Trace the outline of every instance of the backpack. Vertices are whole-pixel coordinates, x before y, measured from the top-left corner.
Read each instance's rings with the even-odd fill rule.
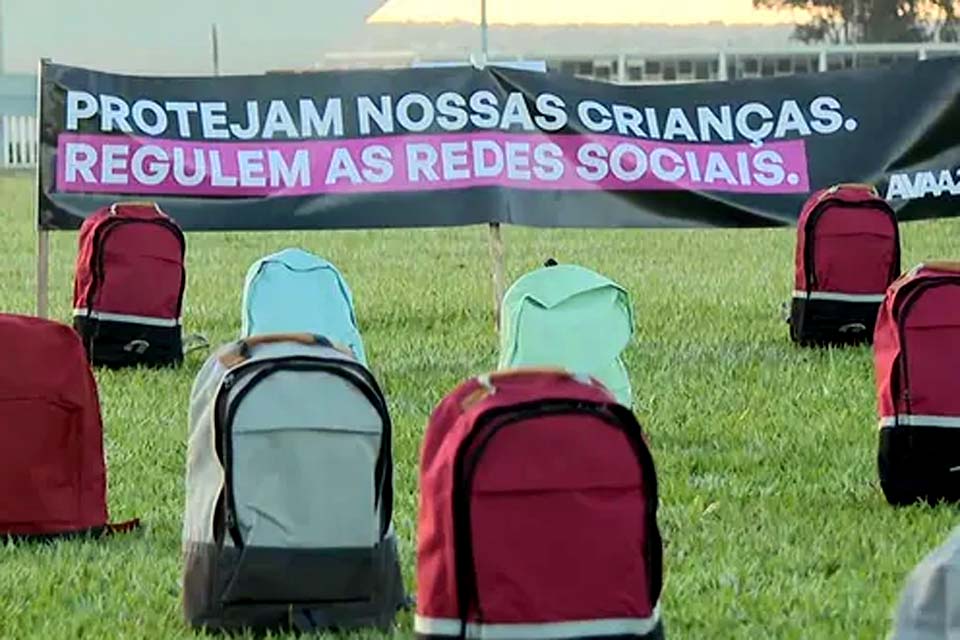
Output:
[[[186,621],[195,627],[231,631],[311,631],[367,627],[389,628],[404,595],[392,523],[393,475],[390,416],[379,386],[367,368],[326,339],[306,334],[256,336],[227,345],[207,359],[195,381],[191,395],[186,477],[186,508],[183,533],[183,604]]]
[[[535,366],[555,366],[595,377],[611,390],[621,404],[632,407],[632,391],[629,377],[621,356],[632,338],[634,327],[633,313],[629,293],[622,287],[608,278],[584,267],[571,264],[557,264],[551,260],[546,265],[519,278],[505,293],[501,309],[499,369]]]
[[[81,227],[74,285],[74,327],[81,336],[92,365],[110,367],[179,365],[183,359],[181,313],[186,280],[185,265],[185,238],[179,226],[154,203],[118,203],[102,209],[84,221]]]
[[[361,363],[367,364],[366,357],[356,318],[352,293],[340,271],[330,262],[300,249],[289,248],[257,260],[248,270],[243,293],[241,338],[259,334],[303,332],[327,336],[332,340],[347,346]]]
[[[878,310],[886,289],[900,274],[900,238],[896,215],[888,203],[869,185],[844,184],[817,191],[806,202],[798,222],[795,258],[795,282],[789,317],[790,335],[793,341],[803,345],[850,345],[871,342]]]
[[[126,531],[137,527],[138,519],[116,525],[108,523],[106,497],[106,475],[102,425],[97,387],[78,336],[69,326],[39,318],[2,314],[0,318],[0,342],[4,355],[0,375],[0,436],[4,442],[0,453],[0,537],[38,539]]]
[[[418,638],[555,638],[578,639],[606,637],[656,639],[664,637],[659,605],[662,584],[662,544],[657,522],[657,472],[636,418],[596,380],[550,370],[511,370],[468,380],[444,399],[431,415],[422,449],[418,529],[416,634]]]
[[[929,553],[910,573],[903,588],[896,610],[893,628],[888,638],[892,640],[943,640],[960,636],[960,584],[956,578],[960,573],[960,526],[941,545]]]
[[[921,264],[890,287],[880,310],[875,333],[875,368],[880,418],[878,466],[881,487],[888,501],[895,506],[919,501],[960,501],[960,378],[957,367],[960,362],[960,263]]]

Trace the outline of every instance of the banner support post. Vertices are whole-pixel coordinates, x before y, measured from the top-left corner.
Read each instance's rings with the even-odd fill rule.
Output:
[[[504,250],[499,222],[490,222],[489,227],[489,240],[492,265],[492,275],[494,306],[494,320],[496,329],[500,330],[500,313],[504,292]],[[481,36],[481,64],[486,67],[489,52],[488,39],[487,0],[480,0],[481,22],[480,26]]]
[[[50,245],[49,240],[50,230],[38,227],[37,268],[37,291],[36,312],[38,317],[46,319],[48,315],[49,266],[49,249]]]
[[[40,195],[42,188],[40,181],[40,173],[42,161],[41,155],[38,151],[37,157],[36,170],[37,197],[35,211],[35,219],[37,226],[37,252],[36,311],[37,317],[48,319],[50,230],[43,228],[40,222]],[[42,146],[40,142],[40,134],[42,115],[41,107],[42,93],[42,81],[43,65],[50,62],[51,58],[41,58],[39,65],[37,83],[37,113],[38,145]]]
[[[494,305],[495,324],[497,329],[500,330],[500,314],[504,293],[504,248],[502,240],[500,223],[490,223],[489,228],[490,251],[493,268],[493,283]]]

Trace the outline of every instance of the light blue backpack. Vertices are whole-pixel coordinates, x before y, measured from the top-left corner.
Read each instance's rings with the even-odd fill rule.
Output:
[[[633,407],[633,394],[629,376],[621,355],[633,337],[634,319],[630,295],[622,286],[602,275],[581,266],[570,264],[558,265],[550,260],[547,266],[523,275],[506,291],[501,308],[499,369],[553,366],[591,375],[605,385],[624,406]]]
[[[343,276],[332,263],[301,249],[289,248],[260,259],[250,266],[246,276],[243,296],[241,338],[257,335],[284,333],[310,333],[324,336],[349,348],[360,362],[366,365],[367,361],[356,319],[352,294]]]

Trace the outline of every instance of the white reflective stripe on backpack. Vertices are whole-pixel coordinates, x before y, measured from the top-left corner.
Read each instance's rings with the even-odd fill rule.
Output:
[[[74,309],[72,314],[76,317],[87,317],[99,320],[134,323],[148,326],[167,327],[175,327],[181,324],[181,319],[162,318],[143,316],[128,314],[123,314],[95,311],[91,311],[87,309]]]
[[[641,636],[654,632],[660,619],[660,610],[658,604],[649,618],[619,618],[536,623],[467,623],[466,638],[481,640],[559,640],[564,638]],[[462,624],[458,619],[426,617],[417,615],[415,619],[415,633],[426,635],[459,637]]]
[[[815,291],[806,291],[796,290],[792,293],[794,298],[817,300],[823,300],[845,302],[878,303],[884,300],[886,294],[850,294],[837,292]]]
[[[880,427],[890,427],[899,425],[910,426],[929,427],[960,428],[960,417],[924,415],[900,414],[896,416],[884,416],[880,422]]]

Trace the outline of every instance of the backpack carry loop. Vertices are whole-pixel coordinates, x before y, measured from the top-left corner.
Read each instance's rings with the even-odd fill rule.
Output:
[[[235,350],[228,351],[220,356],[220,363],[227,368],[233,368],[249,359],[251,348],[259,345],[286,342],[293,342],[309,346],[318,346],[332,348],[353,358],[352,353],[342,345],[336,344],[324,336],[306,333],[278,333],[258,335],[243,339],[238,342]]]
[[[871,196],[879,197],[879,193],[874,185],[863,183],[839,183],[823,191],[818,199],[818,204],[837,193],[840,189],[848,189],[868,192]]]
[[[604,388],[597,380],[588,375],[574,373],[565,368],[560,367],[542,366],[522,366],[509,369],[484,374],[477,377],[478,383],[491,392],[495,391],[495,381],[519,375],[536,374],[558,375],[570,378],[591,386],[596,386]]]
[[[593,386],[612,395],[610,391],[598,380],[586,374],[577,374],[563,368],[555,367],[546,367],[529,366],[520,367],[483,374],[475,378],[480,387],[474,392],[465,397],[461,404],[461,409],[465,411],[478,402],[496,393],[496,382],[505,378],[529,374],[556,375],[568,378],[589,386]]]
[[[155,201],[140,201],[133,200],[129,201],[125,201],[117,203],[114,203],[110,206],[109,213],[112,217],[118,215],[117,206],[131,206],[135,207],[139,206],[144,207],[152,207],[159,213],[163,214],[164,213]]]
[[[950,273],[960,273],[960,261],[930,261],[932,262],[920,263],[909,272],[908,277],[912,277],[918,274],[921,270],[926,269],[934,271]]]

